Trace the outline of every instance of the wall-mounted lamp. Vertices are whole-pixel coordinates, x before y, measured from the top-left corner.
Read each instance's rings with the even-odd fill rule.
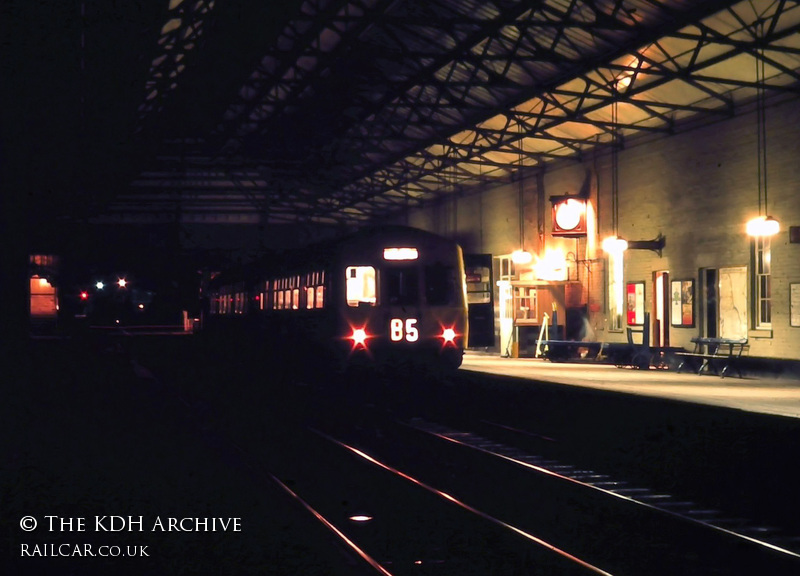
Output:
[[[513,263],[518,265],[523,264],[527,264],[531,262],[533,258],[531,253],[523,250],[515,250],[511,255],[511,259]]]
[[[746,224],[746,231],[749,236],[771,236],[777,234],[780,230],[779,222],[770,216],[760,216],[750,220]]]
[[[602,243],[602,247],[604,251],[610,254],[621,254],[628,249],[628,241],[621,237],[615,236],[610,236],[612,237],[605,238]]]

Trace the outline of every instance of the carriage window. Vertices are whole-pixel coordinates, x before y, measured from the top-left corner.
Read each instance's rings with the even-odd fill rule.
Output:
[[[316,286],[316,297],[315,304],[316,308],[322,308],[324,305],[324,286]]]
[[[425,267],[425,281],[426,301],[428,305],[446,305],[454,302],[456,291],[456,279],[455,268],[438,263],[433,265]]]
[[[349,306],[358,306],[363,305],[374,306],[376,303],[376,278],[375,269],[371,266],[352,266],[346,268],[346,299]]]
[[[384,275],[386,286],[386,295],[388,303],[392,305],[415,305],[419,303],[419,274],[417,268],[390,268],[385,270]]]

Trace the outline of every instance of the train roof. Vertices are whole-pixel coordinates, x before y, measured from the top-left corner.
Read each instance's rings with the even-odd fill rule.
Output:
[[[434,233],[413,227],[400,225],[364,227],[340,237],[318,242],[279,253],[272,253],[249,263],[233,267],[215,276],[209,283],[210,287],[240,283],[253,283],[263,276],[265,270],[281,274],[291,274],[314,265],[323,266],[346,251],[364,252],[361,247],[370,249],[387,243],[444,246],[457,247],[457,242]]]

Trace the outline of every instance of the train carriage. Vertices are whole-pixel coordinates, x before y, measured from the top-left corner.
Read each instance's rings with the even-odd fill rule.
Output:
[[[366,229],[344,239],[286,254],[282,257],[221,274],[208,287],[209,305],[207,327],[259,338],[288,358],[304,362],[310,360],[343,368],[356,365],[382,367],[413,365],[455,370],[461,363],[468,330],[463,255],[457,243],[422,230],[395,226]]]

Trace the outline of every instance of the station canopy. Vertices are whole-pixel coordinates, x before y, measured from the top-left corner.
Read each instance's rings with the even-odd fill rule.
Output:
[[[797,98],[800,76],[800,7],[797,0],[538,0],[271,0],[267,2],[231,2],[219,0],[168,0],[118,3],[84,0],[79,7],[35,8],[39,3],[20,3],[21,18],[39,21],[17,36],[26,57],[18,94],[28,100],[21,128],[29,154],[42,156],[28,168],[47,172],[38,186],[55,212],[100,221],[148,221],[176,217],[189,222],[357,224],[371,222],[506,178],[520,169],[585,159],[597,150],[623,146],[639,138],[667,136],[699,124],[723,120],[752,109],[760,66],[766,98]]]

